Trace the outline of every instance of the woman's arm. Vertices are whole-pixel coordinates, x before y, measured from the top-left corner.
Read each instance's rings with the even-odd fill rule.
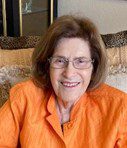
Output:
[[[16,87],[12,88],[12,90],[10,92],[10,97],[6,103],[4,104],[2,108],[0,108],[0,147],[17,147],[18,143],[20,130],[22,125],[23,119],[24,106],[25,100],[24,95],[21,89],[17,87],[20,87],[17,85]]]
[[[116,143],[115,148],[127,148],[127,101],[125,101],[125,105],[124,103],[121,113],[121,120],[118,132],[117,142]],[[124,99],[127,100],[127,94]]]

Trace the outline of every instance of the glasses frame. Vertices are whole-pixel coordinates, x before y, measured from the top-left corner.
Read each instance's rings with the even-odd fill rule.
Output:
[[[64,66],[60,67],[55,67],[51,65],[52,59],[55,58],[59,58],[57,57],[50,57],[49,59],[48,57],[48,62],[49,62],[51,67],[57,69],[59,69],[66,68],[71,61],[73,66],[75,69],[89,69],[90,68],[92,63],[94,63],[94,59],[92,59],[86,60],[86,61],[91,63],[89,67],[87,68],[79,68],[75,66],[75,60],[77,59],[71,60],[70,60],[64,57],[60,57],[64,59],[65,59],[66,63]]]

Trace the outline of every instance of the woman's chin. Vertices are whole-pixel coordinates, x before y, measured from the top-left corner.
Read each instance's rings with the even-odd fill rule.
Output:
[[[76,95],[72,93],[68,93],[70,94],[66,94],[62,95],[64,94],[60,95],[61,100],[65,102],[66,103],[75,103],[78,99],[79,101],[79,99],[81,95]]]

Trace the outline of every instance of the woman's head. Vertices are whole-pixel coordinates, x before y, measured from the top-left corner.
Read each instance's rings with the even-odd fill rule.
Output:
[[[47,60],[50,59],[51,61],[51,57],[53,57],[55,52],[64,40],[66,40],[66,44],[71,39],[80,39],[80,42],[84,40],[84,44],[87,44],[89,48],[90,53],[90,57],[89,57],[92,61],[92,73],[90,74],[90,78],[89,83],[86,89],[87,90],[89,90],[95,88],[100,85],[103,81],[105,76],[106,66],[106,55],[104,49],[103,49],[100,36],[94,24],[89,20],[85,18],[81,18],[72,16],[63,16],[54,21],[54,22],[49,28],[47,32],[36,49],[33,54],[32,60],[33,64],[33,76],[35,80],[36,84],[45,88],[51,88],[52,84],[50,79],[52,74],[51,69],[50,62]],[[59,69],[55,69],[53,70],[57,70]],[[65,57],[68,58],[70,57]]]

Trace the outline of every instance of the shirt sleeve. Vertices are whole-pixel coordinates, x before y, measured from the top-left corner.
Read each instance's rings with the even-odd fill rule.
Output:
[[[22,124],[24,111],[25,97],[21,89],[18,85],[13,88],[12,88],[10,92],[10,96],[8,100],[0,109],[0,147],[9,147],[7,148],[17,147],[18,143],[19,135]]]
[[[127,102],[126,100],[125,105],[124,103],[121,114],[122,115],[121,119],[120,126],[118,134],[117,142],[116,143],[115,148],[127,148]],[[124,99],[126,99],[127,100],[127,97],[126,95]]]

